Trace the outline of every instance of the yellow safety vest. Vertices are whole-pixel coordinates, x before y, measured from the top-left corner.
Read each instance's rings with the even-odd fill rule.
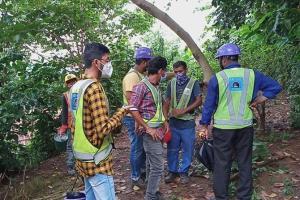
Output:
[[[219,72],[216,75],[218,83],[219,93],[219,98],[217,110],[214,114],[214,127],[222,129],[238,129],[252,125],[253,121],[253,115],[252,111],[249,107],[253,95],[255,75],[253,69],[239,68],[233,68],[231,69],[226,69]]]
[[[145,78],[141,81],[146,84],[146,85],[149,89],[151,93],[154,100],[154,102],[156,106],[156,111],[155,116],[151,119],[144,119],[148,126],[152,128],[156,128],[160,127],[164,124],[165,120],[163,113],[162,106],[162,99],[160,91],[155,87],[151,84],[147,78]]]
[[[171,81],[171,107],[170,105],[171,110],[176,109],[181,109],[186,108],[190,100],[194,84],[195,84],[195,80],[191,78],[190,79],[184,90],[182,95],[177,105],[176,88],[176,78],[173,78]],[[188,120],[192,120],[194,119],[194,115],[189,113],[186,113],[186,114],[176,117],[177,119]]]
[[[95,162],[95,164],[98,164],[109,156],[112,150],[112,137],[110,133],[105,137],[101,147],[97,148],[90,143],[84,132],[83,125],[83,99],[85,91],[87,87],[97,81],[90,79],[80,80],[80,81],[76,82],[70,90],[70,99],[71,101],[70,106],[70,110],[73,116],[75,127],[75,131],[73,141],[73,149],[74,157],[79,160],[83,162]]]

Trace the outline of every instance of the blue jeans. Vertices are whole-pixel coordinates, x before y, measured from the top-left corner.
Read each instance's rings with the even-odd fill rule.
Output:
[[[74,169],[74,165],[75,163],[73,151],[72,146],[72,141],[71,130],[69,129],[67,129],[68,141],[67,140],[66,153],[67,153],[66,162],[68,170],[72,170]]]
[[[84,178],[85,185],[85,189],[86,199],[89,200],[114,200],[116,199],[115,194],[115,190],[114,186],[113,177],[108,175],[102,174],[96,174],[96,175],[86,178]]]
[[[137,135],[135,131],[135,122],[132,116],[125,116],[123,120],[123,122],[126,127],[127,128],[131,146],[130,153],[131,176],[131,179],[135,181],[139,179],[141,174],[141,169],[145,169],[145,165],[146,157],[145,152],[143,146],[143,136],[141,135]]]
[[[167,146],[167,154],[168,168],[169,172],[178,173],[185,173],[187,174],[191,164],[193,156],[195,137],[195,127],[191,128],[181,129],[177,129],[173,127],[170,127],[171,132],[172,136],[170,141]],[[181,147],[182,149],[182,161],[180,167],[179,164],[179,152]]]

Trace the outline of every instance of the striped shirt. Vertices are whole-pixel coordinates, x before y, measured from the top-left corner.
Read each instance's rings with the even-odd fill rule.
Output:
[[[107,98],[104,90],[100,82],[98,81],[91,84],[86,90],[83,97],[83,128],[86,136],[91,144],[98,148],[100,148],[103,142],[104,137],[114,129],[121,125],[121,121],[126,111],[122,108],[117,111],[112,117],[109,117],[108,112]],[[101,162],[97,165],[93,162],[84,162],[77,160],[75,165],[78,172],[80,176],[86,177],[93,176],[98,173],[102,174],[113,175],[112,164],[112,155],[109,155],[107,159]],[[81,79],[87,79],[88,77],[84,74]],[[72,132],[74,135],[74,123],[72,126]]]

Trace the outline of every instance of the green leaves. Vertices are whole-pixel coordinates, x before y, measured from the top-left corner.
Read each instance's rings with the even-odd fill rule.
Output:
[[[111,56],[115,70],[112,79],[106,82],[106,90],[114,110],[122,104],[122,78],[133,64],[133,50],[129,44],[129,38],[147,32],[152,25],[153,18],[141,11],[131,11],[126,8],[128,0],[114,0],[110,1],[102,0],[61,0],[57,1],[49,0],[6,0],[0,2],[0,10],[1,14],[0,21],[0,115],[0,170],[20,168],[26,164],[34,164],[56,153],[53,144],[53,135],[60,123],[59,118],[61,103],[61,95],[66,89],[63,83],[63,78],[68,71],[79,74],[83,49],[85,44],[92,41],[106,44],[111,49]],[[19,145],[17,140],[10,139],[20,135],[27,135],[32,134],[32,140],[26,147]],[[4,152],[10,152],[7,156]]]

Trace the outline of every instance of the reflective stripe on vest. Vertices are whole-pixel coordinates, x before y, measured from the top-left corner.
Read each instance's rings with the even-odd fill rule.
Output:
[[[133,68],[131,68],[125,76],[131,73],[135,73],[139,78],[139,80],[140,82],[143,78],[142,74],[141,74],[136,70]],[[126,91],[123,91],[123,105],[126,106],[128,105],[128,101],[126,97]]]
[[[214,115],[214,126],[218,128],[225,129],[236,129],[241,128],[252,125],[252,121],[253,115],[251,109],[248,107],[253,95],[254,83],[254,71],[250,69],[240,68],[234,68],[232,69],[226,69],[216,74],[218,82],[219,88],[219,98],[218,107]]]
[[[147,78],[145,78],[141,81],[144,82],[149,89],[151,93],[154,100],[154,102],[156,106],[156,111],[155,116],[151,119],[150,120],[144,119],[148,126],[152,128],[157,128],[162,126],[165,120],[162,109],[162,100],[160,90],[155,87],[151,84]]]
[[[175,109],[173,108],[180,109],[186,108],[190,100],[192,92],[193,87],[195,83],[195,80],[191,78],[190,79],[183,92],[178,104],[177,104],[176,85],[176,78],[173,78],[171,81],[171,110]],[[194,119],[194,115],[189,113],[187,113],[183,115],[175,118],[178,118],[176,119],[188,120],[192,120]]]
[[[85,80],[81,80],[74,84],[70,91],[70,98],[71,102],[70,105],[70,109],[72,113],[75,126],[75,130],[73,142],[73,149],[74,157],[79,160],[85,162],[94,162],[97,164],[106,159],[110,155],[112,148],[112,138],[111,134],[106,135],[100,148],[95,147],[89,141],[84,132],[83,125],[83,101],[84,93],[88,86],[97,81],[90,79]],[[101,87],[101,85],[98,86]]]

